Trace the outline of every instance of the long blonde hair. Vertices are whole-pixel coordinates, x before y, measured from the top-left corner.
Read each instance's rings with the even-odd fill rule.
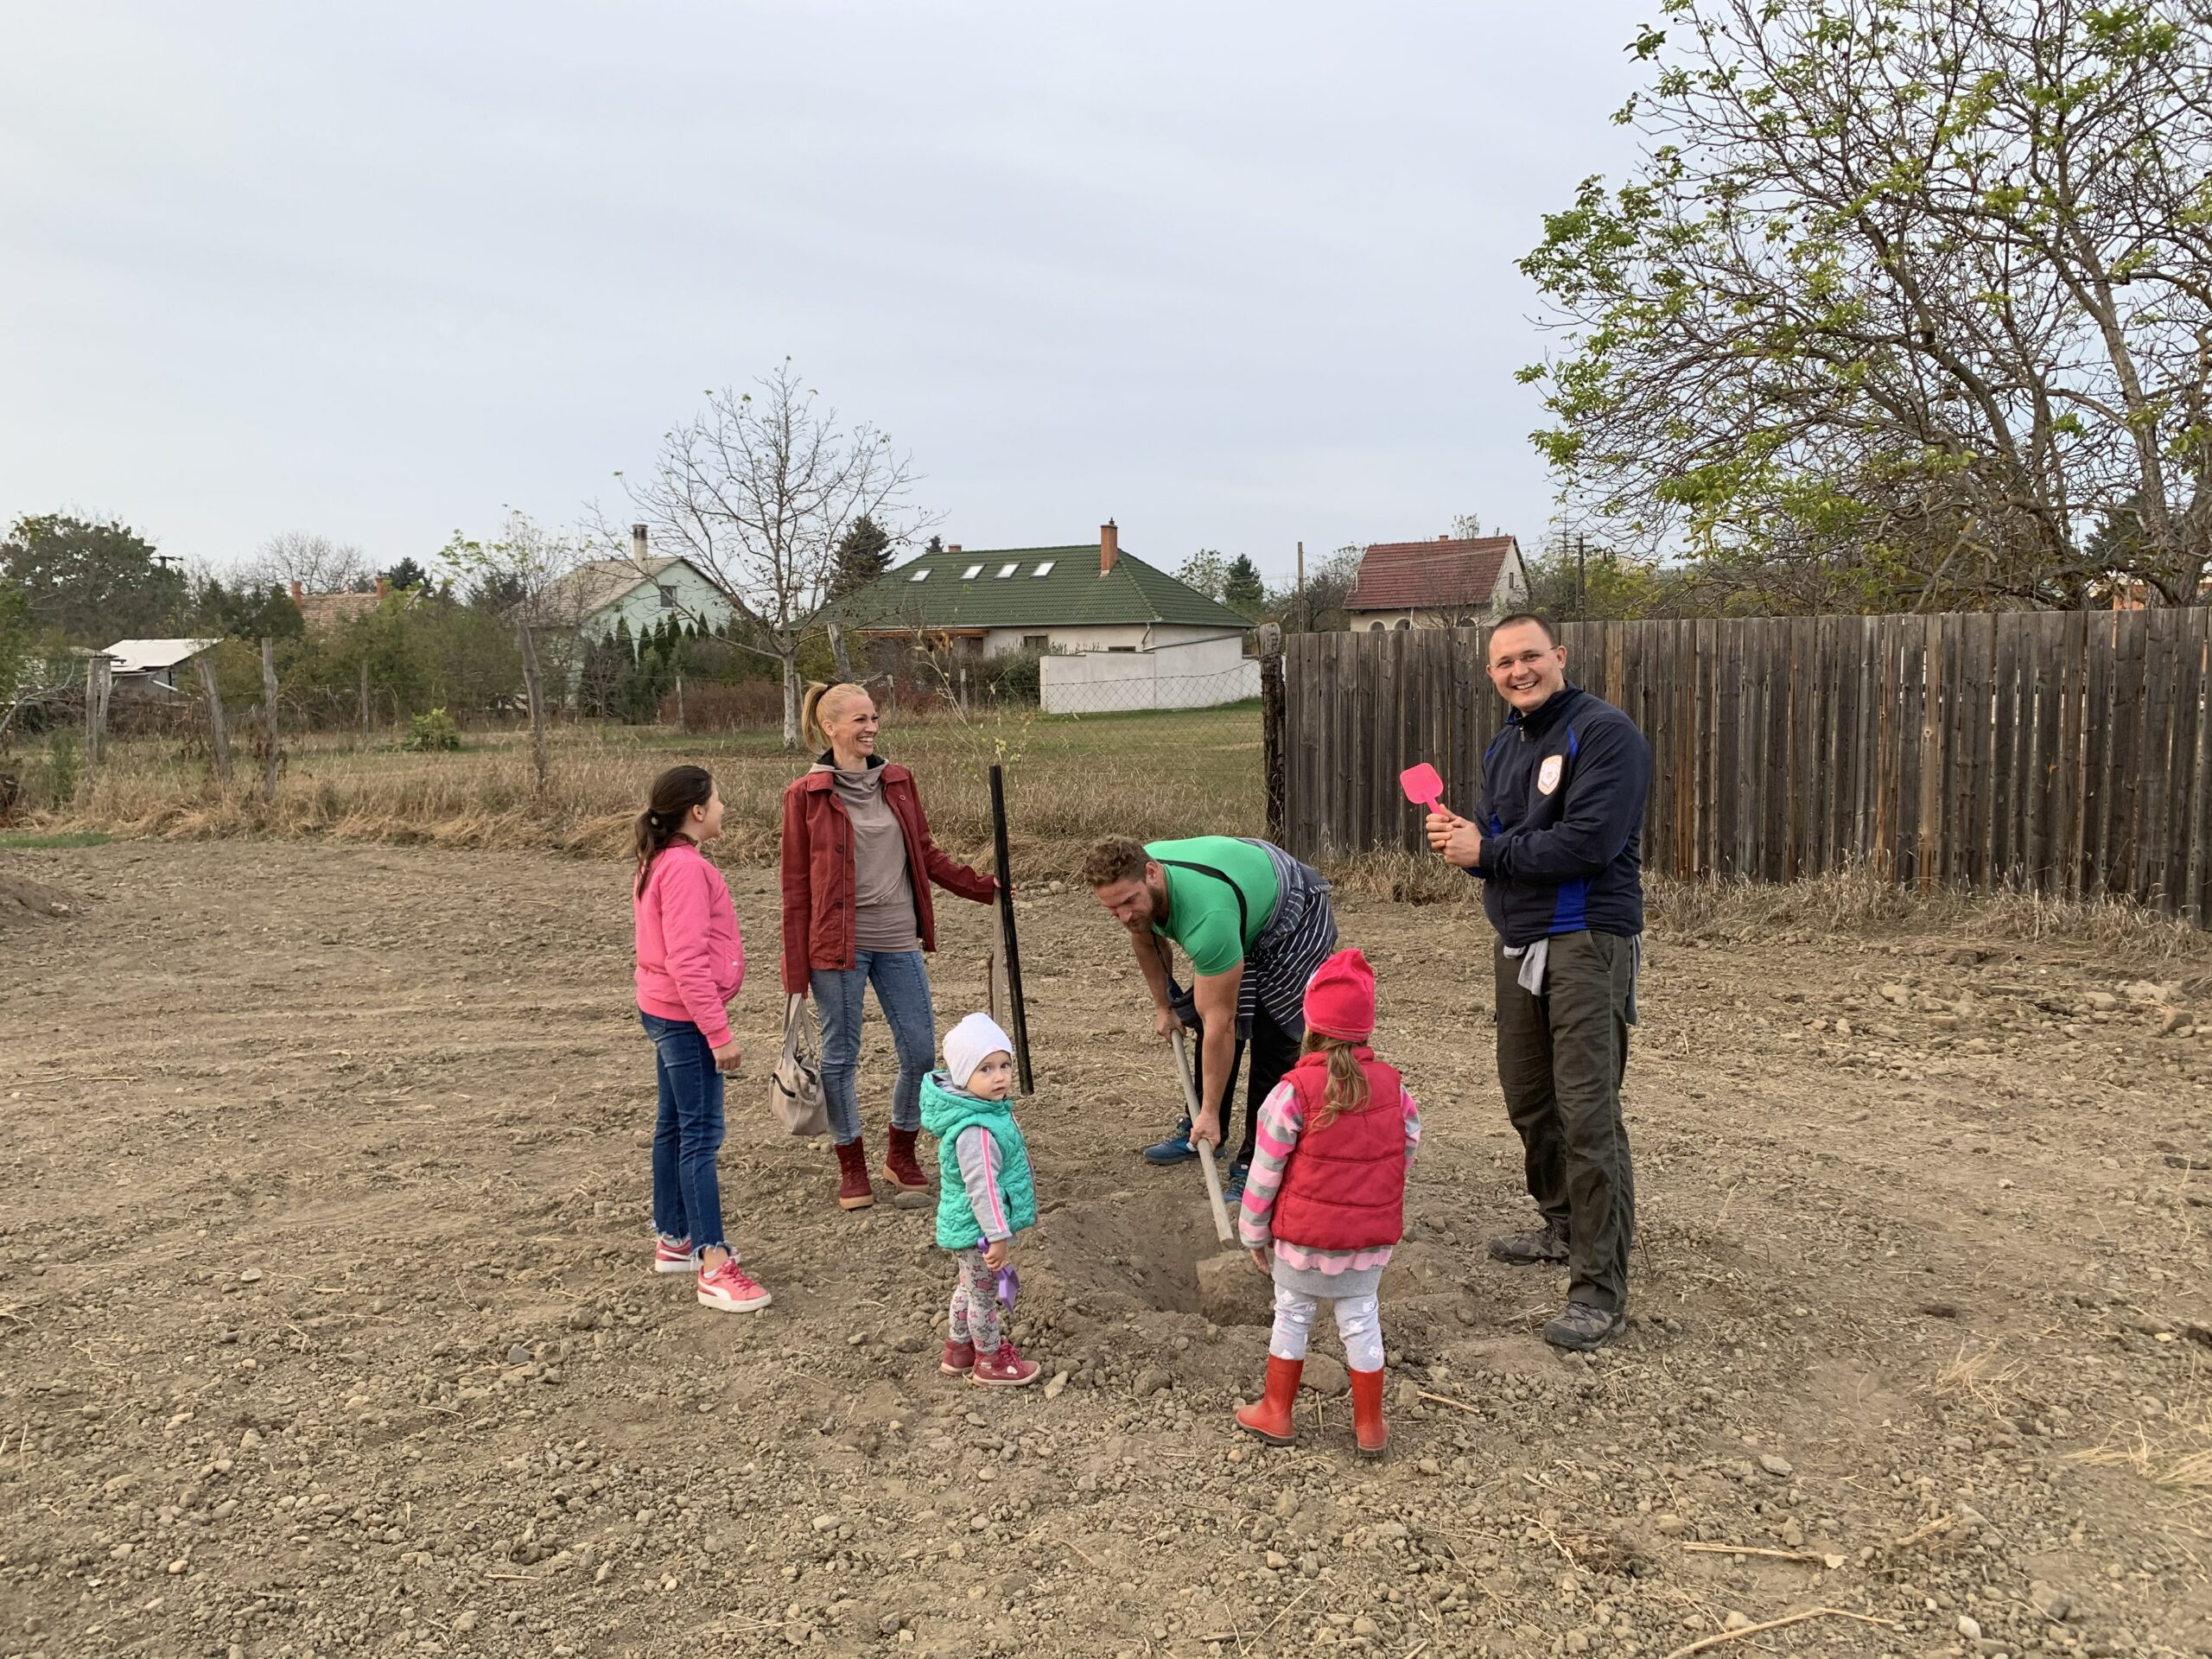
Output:
[[[820,723],[820,715],[824,703],[834,698],[837,702],[830,711],[833,716],[855,696],[873,701],[865,687],[853,683],[810,683],[806,689],[801,711],[801,736],[810,747],[827,747],[830,741]]]
[[[1371,1102],[1368,1080],[1357,1058],[1359,1044],[1309,1031],[1303,1040],[1302,1054],[1327,1053],[1327,1075],[1322,1109],[1311,1127],[1315,1129],[1325,1128],[1344,1113],[1358,1114],[1366,1110]]]

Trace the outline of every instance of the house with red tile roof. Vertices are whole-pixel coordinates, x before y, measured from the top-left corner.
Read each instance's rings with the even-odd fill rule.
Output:
[[[1432,541],[1370,544],[1365,549],[1355,582],[1344,603],[1353,632],[1378,632],[1417,627],[1480,626],[1527,604],[1530,588],[1528,571],[1515,538],[1510,534],[1462,538],[1441,536]]]

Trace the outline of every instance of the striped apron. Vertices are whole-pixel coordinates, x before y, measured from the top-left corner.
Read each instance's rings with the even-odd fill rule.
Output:
[[[1338,932],[1328,896],[1332,885],[1316,871],[1263,839],[1241,838],[1268,854],[1279,885],[1278,904],[1267,926],[1247,950],[1240,987],[1236,1032],[1239,1040],[1249,1040],[1255,1010],[1263,1006],[1279,1027],[1294,1039],[1304,1036],[1303,993],[1314,971],[1335,950]],[[1194,994],[1176,985],[1170,976],[1171,1001],[1186,1024],[1194,1024]]]

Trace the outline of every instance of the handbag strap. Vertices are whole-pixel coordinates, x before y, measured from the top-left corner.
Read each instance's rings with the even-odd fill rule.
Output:
[[[783,1054],[785,1061],[797,1061],[803,1054],[811,1058],[819,1050],[810,1004],[804,992],[788,995],[785,1028]]]

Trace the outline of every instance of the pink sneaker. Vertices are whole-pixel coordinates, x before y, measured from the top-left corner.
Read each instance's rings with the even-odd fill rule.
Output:
[[[971,1340],[955,1341],[949,1339],[944,1343],[940,1365],[940,1371],[946,1376],[966,1376],[972,1373],[976,1362],[976,1351]]]
[[[1024,1387],[1035,1382],[1042,1368],[1035,1362],[1022,1359],[1011,1341],[1003,1340],[996,1351],[977,1353],[969,1381],[974,1384],[987,1386]]]
[[[700,1303],[720,1311],[752,1312],[768,1306],[772,1300],[772,1294],[743,1272],[734,1256],[712,1270],[702,1270],[696,1279],[696,1298]]]
[[[699,1267],[700,1251],[690,1245],[688,1240],[671,1241],[657,1235],[653,1270],[659,1274],[696,1273]],[[741,1260],[740,1254],[732,1249],[732,1260]]]

